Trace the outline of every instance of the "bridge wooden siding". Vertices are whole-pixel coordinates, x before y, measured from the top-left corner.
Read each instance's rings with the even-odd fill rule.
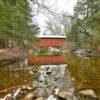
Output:
[[[65,45],[65,43],[66,39],[64,38],[44,38],[40,39],[40,47],[61,47]]]

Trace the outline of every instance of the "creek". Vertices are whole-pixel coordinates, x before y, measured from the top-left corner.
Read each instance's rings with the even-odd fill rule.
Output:
[[[56,86],[60,88],[62,90],[70,91],[72,93],[75,91],[79,91],[85,89],[91,89],[95,91],[98,97],[100,97],[100,58],[98,57],[93,57],[89,58],[91,57],[81,58],[77,57],[71,54],[67,54],[63,56],[63,60],[67,63],[66,64],[60,63],[62,64],[54,64],[44,65],[46,64],[38,65],[36,63],[36,65],[25,67],[27,68],[20,68],[20,66],[17,66],[16,63],[8,66],[4,66],[0,67],[0,91],[4,89],[7,89],[13,86],[13,87],[16,86],[23,84],[27,84],[25,83],[32,84],[38,82],[37,85],[37,92],[39,96],[44,95],[45,97],[45,95],[49,96],[51,91],[48,91],[48,89],[51,89],[55,87],[53,86]],[[48,75],[46,76],[41,76],[44,72],[48,73]],[[0,97],[2,97],[6,94],[0,94]],[[72,77],[74,77],[74,83],[71,81],[73,80]],[[47,77],[49,78],[44,78],[42,77]],[[46,56],[44,56],[45,58],[46,59]],[[33,71],[33,73],[30,72]],[[46,93],[44,92],[45,90],[46,92]],[[46,60],[44,61],[47,62]],[[16,68],[15,66],[16,64]],[[42,72],[41,70],[42,68]],[[67,85],[66,83],[67,81]],[[31,69],[33,70],[30,70]]]

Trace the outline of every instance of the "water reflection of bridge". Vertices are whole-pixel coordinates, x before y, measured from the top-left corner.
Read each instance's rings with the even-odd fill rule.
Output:
[[[37,56],[35,57],[30,55],[28,58],[29,65],[33,65],[37,64],[42,65],[55,64],[66,64],[66,62],[63,56]]]
[[[19,62],[16,62],[12,64],[8,65],[4,67],[0,67],[0,79],[3,81],[0,81],[0,89],[3,88],[18,84],[20,84],[24,83],[24,81],[32,80],[33,82],[33,75],[35,78],[35,73],[31,74],[30,75],[30,70],[27,68],[31,68],[33,71],[35,67],[36,69],[37,67],[37,65],[54,65],[52,64],[56,65],[65,64],[66,62],[63,56],[35,56],[35,57],[31,55],[31,56],[28,57],[29,65],[33,65],[32,66],[24,67],[19,66]]]

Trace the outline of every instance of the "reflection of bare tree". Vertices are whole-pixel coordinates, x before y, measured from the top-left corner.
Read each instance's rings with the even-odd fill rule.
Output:
[[[39,96],[44,96],[46,92],[47,95],[46,96],[50,95],[52,93],[52,89],[53,91],[55,87],[57,87],[61,90],[63,89],[72,93],[74,92],[74,88],[72,83],[70,73],[66,64],[63,64],[59,65],[41,65],[39,68],[39,70],[37,74],[39,75],[38,80],[36,83],[37,85],[37,91]]]

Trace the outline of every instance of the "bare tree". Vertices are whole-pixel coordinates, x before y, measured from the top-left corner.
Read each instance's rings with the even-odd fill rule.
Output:
[[[46,30],[48,30],[52,33],[50,34],[59,35],[66,35],[66,33],[70,31],[71,27],[71,16],[66,15],[66,13],[62,13],[64,14],[57,16],[58,15],[54,15],[52,18],[51,16],[47,22],[46,26]]]

